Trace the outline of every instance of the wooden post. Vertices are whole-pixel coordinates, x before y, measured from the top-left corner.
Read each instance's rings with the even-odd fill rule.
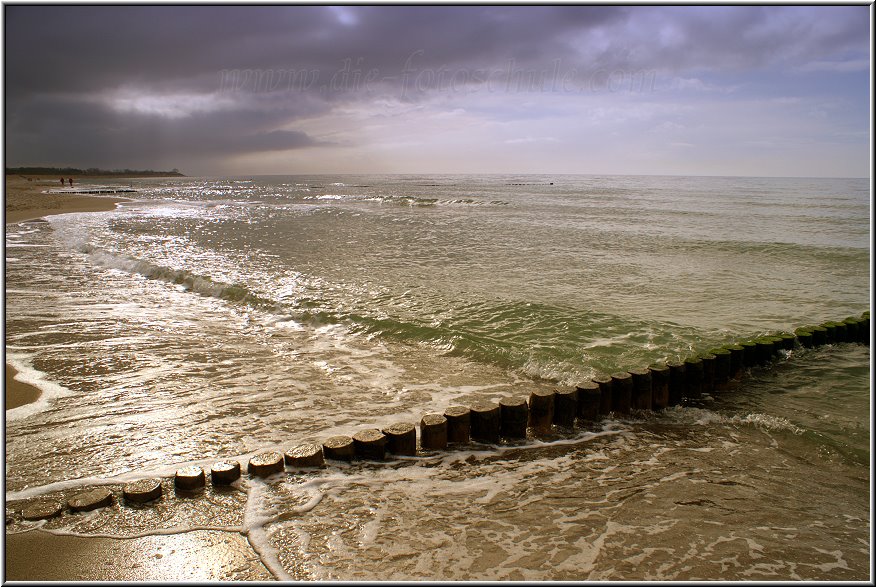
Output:
[[[848,326],[845,322],[839,321],[833,321],[836,330],[835,335],[835,340],[838,342],[849,342],[848,331]]]
[[[773,345],[772,354],[772,358],[774,358],[778,355],[779,351],[784,348],[785,342],[782,336],[778,335],[771,335],[765,338],[772,341]]]
[[[769,337],[759,337],[753,341],[756,345],[756,350],[757,364],[761,366],[768,364],[771,360],[775,351],[775,346],[773,340]]]
[[[664,365],[655,365],[648,368],[651,373],[652,399],[652,409],[656,411],[666,408],[669,404],[669,378],[670,370],[668,366]]]
[[[351,461],[355,453],[354,442],[351,437],[344,435],[337,435],[329,438],[322,443],[323,450],[325,458],[336,460]]]
[[[684,362],[678,361],[668,363],[669,371],[669,400],[668,405],[673,406],[681,404],[682,398],[685,391],[685,366]]]
[[[703,378],[702,391],[706,393],[711,393],[715,388],[715,378],[716,356],[710,353],[704,353],[699,356],[703,366]]]
[[[758,345],[757,338],[751,338],[736,343],[744,348],[744,361],[748,368],[749,369],[760,366],[763,355],[763,351]]]
[[[470,428],[471,439],[480,442],[498,444],[500,439],[500,409],[497,404],[488,402],[480,402],[470,407],[470,414],[471,430]]]
[[[870,325],[869,316],[865,318],[863,316],[858,319],[858,342],[865,344],[869,344],[870,336]]]
[[[470,440],[470,408],[463,406],[451,406],[445,410],[444,415],[448,423],[448,443],[467,444]]]
[[[253,476],[263,477],[267,477],[284,470],[284,457],[280,453],[272,451],[258,454],[252,457],[248,464],[248,473]]]
[[[748,369],[755,367],[759,364],[759,354],[757,350],[757,344],[752,341],[740,341],[737,346],[743,347],[743,364],[744,368]]]
[[[174,481],[175,490],[188,491],[196,491],[205,487],[206,481],[205,473],[201,467],[195,466],[189,466],[176,471]]]
[[[378,429],[367,429],[356,432],[353,436],[355,457],[359,459],[381,461],[385,459],[386,445],[387,440],[385,435]]]
[[[447,419],[441,414],[427,414],[422,417],[420,424],[420,438],[421,448],[425,450],[445,450],[447,447]]]
[[[862,318],[858,318],[858,342],[866,344],[869,344],[870,326],[869,322],[869,318]]]
[[[814,326],[809,329],[812,332],[814,344],[816,346],[820,346],[824,345],[828,343],[827,334],[827,329],[822,326]]]
[[[68,507],[75,512],[90,511],[111,505],[113,501],[113,494],[109,489],[102,487],[98,487],[75,495],[68,500]],[[150,481],[158,481],[159,487],[158,495],[160,496],[160,480],[147,480]]]
[[[617,372],[612,375],[612,391],[613,411],[619,414],[626,415],[630,413],[632,397],[632,376],[626,372]]]
[[[500,413],[500,432],[501,436],[507,439],[520,439],[526,437],[526,433],[529,411],[526,398],[503,398],[499,401]]]
[[[598,384],[600,391],[600,402],[599,413],[602,415],[608,415],[612,410],[613,403],[612,384],[613,382],[610,376],[601,376],[594,379],[592,381]]]
[[[576,387],[560,387],[555,390],[554,399],[553,424],[570,428],[574,426],[574,421],[577,414],[578,395]]]
[[[54,518],[60,515],[64,510],[64,505],[60,501],[52,500],[43,500],[30,504],[22,510],[22,519],[30,521],[35,521]],[[11,522],[10,518],[7,514],[7,524]]]
[[[801,327],[795,330],[795,332],[797,339],[804,348],[811,348],[815,346],[813,338],[813,334],[810,330]]]
[[[794,349],[796,342],[797,338],[794,334],[788,333],[783,333],[778,336],[782,339],[781,348],[790,351]]]
[[[529,425],[535,433],[541,433],[550,432],[553,420],[554,400],[555,392],[552,390],[535,390],[531,392],[529,399]]]
[[[820,326],[826,329],[826,344],[832,344],[838,342],[838,334],[836,324],[833,322],[828,321],[821,324]]]
[[[651,371],[646,368],[642,369],[636,369],[629,371],[632,379],[632,398],[631,403],[632,407],[638,410],[650,410],[652,406],[652,382]]]
[[[162,494],[161,480],[156,478],[143,479],[126,484],[123,488],[123,496],[126,501],[138,503],[145,503],[160,498]]]
[[[417,441],[416,428],[414,424],[408,423],[397,423],[381,430],[387,439],[387,452],[396,455],[412,456],[416,454]]]
[[[323,467],[325,464],[322,445],[313,443],[299,445],[284,453],[285,465],[297,468],[312,467]]]
[[[714,375],[713,380],[715,390],[725,389],[730,378],[730,365],[731,355],[730,351],[724,348],[715,348],[708,352],[715,357],[714,364]]]
[[[703,365],[702,360],[696,357],[692,357],[684,360],[685,368],[685,397],[693,399],[700,398],[702,393],[703,381]]]
[[[846,334],[848,342],[860,342],[859,319],[854,317],[849,317],[842,321],[846,324]]]
[[[736,379],[740,377],[744,371],[745,365],[745,348],[737,344],[733,344],[723,347],[730,352],[730,379]]]
[[[220,461],[212,465],[211,470],[211,483],[214,485],[227,485],[239,479],[241,475],[241,470],[240,463],[236,461]]]
[[[595,421],[599,418],[600,396],[600,385],[592,381],[588,381],[577,385],[578,397],[578,415],[579,419],[587,421]]]

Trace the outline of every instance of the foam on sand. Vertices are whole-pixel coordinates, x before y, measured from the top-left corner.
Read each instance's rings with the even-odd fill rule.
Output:
[[[70,395],[70,390],[47,379],[45,374],[31,367],[24,356],[8,353],[6,359],[7,371],[7,381],[9,381],[11,370],[15,371],[11,376],[12,382],[18,382],[29,388],[36,390],[36,396],[28,402],[9,408],[7,398],[6,421],[8,422],[25,418],[46,409],[50,402],[59,397]],[[7,388],[7,395],[11,390]]]

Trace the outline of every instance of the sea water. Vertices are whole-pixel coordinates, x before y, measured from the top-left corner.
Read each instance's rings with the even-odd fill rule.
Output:
[[[124,483],[149,476],[164,477],[165,497],[145,507],[117,502],[108,508],[31,523],[13,515],[7,533],[38,527],[58,533],[123,537],[217,529],[243,533],[272,573],[282,579],[650,580],[655,579],[867,579],[870,575],[870,351],[865,345],[844,343],[785,352],[767,369],[755,368],[729,389],[657,413],[642,412],[497,446],[478,444],[379,463],[330,463],[325,469],[242,479],[226,490],[209,487],[196,498],[173,494],[172,474],[182,466],[235,458],[245,466],[251,455],[401,422],[480,400],[498,400],[684,357],[742,338],[857,315],[870,308],[869,180],[626,176],[336,176],[126,179],[138,192],[112,212],[61,215],[6,227],[6,359],[46,390],[39,403],[6,411],[6,509],[41,499],[63,499],[97,484],[119,491]]]

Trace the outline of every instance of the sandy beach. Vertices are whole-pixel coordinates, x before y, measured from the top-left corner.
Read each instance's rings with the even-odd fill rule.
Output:
[[[5,223],[15,223],[40,218],[47,215],[77,212],[106,211],[114,209],[116,204],[127,199],[116,197],[102,197],[73,194],[56,194],[42,193],[50,190],[63,188],[59,176],[42,176],[38,177],[16,176],[6,176]],[[87,182],[100,181],[98,177],[84,179],[74,179],[74,189],[83,181]]]
[[[187,580],[193,581],[238,580],[258,581],[274,579],[241,534],[229,532],[197,531],[182,534],[149,536],[122,540],[109,538],[58,535],[37,530],[18,534],[5,533],[3,581],[164,581]],[[54,214],[111,210],[126,198],[68,194],[49,194],[43,192],[61,187],[60,176],[44,176],[36,177],[6,176],[5,197],[5,223],[17,223],[37,219]],[[5,371],[5,409],[9,410],[38,400],[41,391],[32,385],[15,380],[16,369],[7,363]],[[74,179],[74,186],[101,180],[90,177],[84,180]]]

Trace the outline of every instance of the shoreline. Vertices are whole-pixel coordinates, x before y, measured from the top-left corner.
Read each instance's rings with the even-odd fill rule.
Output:
[[[36,402],[43,393],[40,389],[30,384],[13,379],[19,373],[15,368],[7,362],[5,366],[5,411]]]
[[[45,176],[28,180],[27,176],[7,176],[5,180],[4,215],[5,225],[38,220],[45,216],[58,214],[114,210],[119,202],[130,201],[128,198],[81,195],[53,194],[42,193],[44,190],[56,188],[60,180],[60,176]],[[37,387],[14,379],[18,371],[6,361],[5,378],[5,411],[36,402],[43,393]]]
[[[277,580],[264,565],[246,538],[239,533],[213,530],[194,530],[182,533],[129,538],[60,535],[38,530],[5,535],[4,581],[238,581],[272,581]],[[118,203],[131,200],[124,197],[42,193],[59,187],[60,176],[41,176],[37,177],[5,176],[4,225],[38,220],[48,215],[83,212],[112,211]],[[5,409],[8,410],[37,402],[43,393],[38,387],[13,379],[19,371],[6,361],[5,390]],[[88,176],[88,180],[101,180],[100,176]],[[122,179],[117,175],[105,179]]]
[[[48,215],[81,212],[112,211],[118,203],[129,201],[131,199],[115,196],[109,197],[78,194],[56,194],[42,193],[46,190],[59,188],[60,176],[50,177],[29,178],[25,176],[6,176],[5,181],[5,224],[13,224],[41,218]]]

